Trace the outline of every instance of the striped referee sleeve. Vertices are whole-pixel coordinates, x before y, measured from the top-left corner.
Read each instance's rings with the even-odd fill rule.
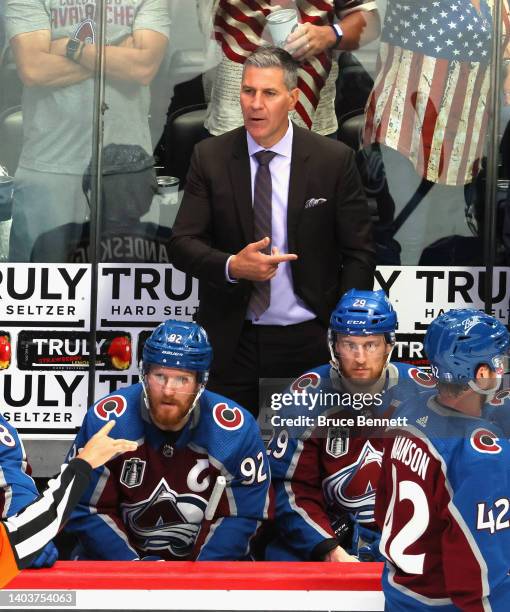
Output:
[[[69,463],[62,466],[60,474],[55,478],[49,481],[48,486],[43,493],[23,510],[3,522],[19,569],[27,568],[33,559],[37,556],[47,543],[54,538],[63,525],[78,502],[89,484],[92,468],[85,460],[75,458]]]

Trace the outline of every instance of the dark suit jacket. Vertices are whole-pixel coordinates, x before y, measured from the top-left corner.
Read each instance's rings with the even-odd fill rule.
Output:
[[[294,291],[317,315],[324,325],[328,325],[330,314],[342,294],[350,288],[372,289],[375,264],[371,225],[367,203],[355,163],[353,151],[341,143],[295,126],[294,130],[287,217],[288,253],[297,253],[298,259],[291,263]],[[202,141],[194,149],[183,200],[174,225],[170,247],[170,260],[179,269],[190,273],[200,281],[198,321],[209,333],[215,356],[213,366],[216,372],[225,371],[236,348],[246,314],[252,283],[244,280],[236,284],[228,283],[225,278],[225,265],[229,256],[236,253],[254,240],[250,166],[245,128],[239,128],[222,135]],[[313,206],[304,206],[311,199],[325,198],[326,202]]]

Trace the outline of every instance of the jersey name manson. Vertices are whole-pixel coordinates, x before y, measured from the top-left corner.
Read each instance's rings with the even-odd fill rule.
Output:
[[[400,461],[405,465],[409,466],[412,471],[425,480],[428,467],[430,461],[430,457],[424,450],[417,446],[413,440],[405,436],[398,436],[394,441],[391,454],[391,458]]]

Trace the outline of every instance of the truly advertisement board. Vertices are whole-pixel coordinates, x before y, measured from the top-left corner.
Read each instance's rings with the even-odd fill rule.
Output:
[[[93,348],[90,343],[91,267],[87,264],[0,264],[0,399],[2,414],[23,433],[74,432],[80,425],[87,407],[88,377],[88,361]],[[95,347],[96,359],[95,399],[138,381],[138,369],[143,343],[155,325],[168,318],[191,320],[198,306],[198,281],[166,264],[110,264],[99,265]],[[483,268],[383,267],[376,270],[376,287],[385,290],[398,313],[399,325],[393,358],[412,362],[417,365],[427,365],[423,351],[423,338],[429,322],[444,310],[455,307],[483,308],[485,273]],[[507,324],[510,293],[509,268],[498,268],[494,270],[493,291],[493,315]]]
[[[87,406],[89,357],[93,351],[96,356],[95,399],[138,380],[138,362],[143,342],[155,325],[167,318],[191,319],[198,303],[197,284],[191,277],[166,264],[102,264],[98,272],[98,303],[95,347],[91,347],[90,322],[91,269],[90,264],[28,264],[0,264],[0,400],[2,413],[21,433],[71,433],[81,425]]]
[[[421,366],[426,366],[428,362],[423,351],[423,338],[430,322],[443,312],[452,308],[473,308],[484,310],[486,272],[485,268],[429,267],[401,266],[402,267],[382,266],[375,271],[375,287],[384,289],[398,314],[397,343],[393,353],[393,359],[403,360]],[[492,315],[507,325],[509,318],[510,280],[510,268],[494,268],[492,288]]]

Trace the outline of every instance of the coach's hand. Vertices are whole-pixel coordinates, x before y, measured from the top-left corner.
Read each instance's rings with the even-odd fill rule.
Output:
[[[277,249],[273,248],[271,255],[260,252],[269,246],[270,238],[266,237],[259,241],[249,244],[230,259],[228,269],[229,276],[234,279],[244,279],[252,281],[265,281],[269,280],[275,276],[280,263],[296,260],[299,257],[295,254],[280,254]]]

